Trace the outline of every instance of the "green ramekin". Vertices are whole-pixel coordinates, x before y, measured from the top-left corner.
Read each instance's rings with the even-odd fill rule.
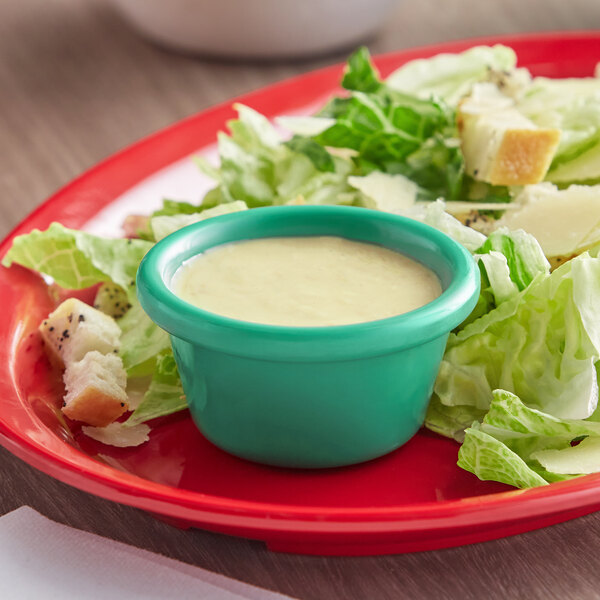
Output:
[[[144,258],[137,273],[138,297],[149,317],[169,333],[191,414],[200,431],[213,443],[231,454],[268,465],[308,468],[334,467],[362,462],[388,453],[408,441],[422,424],[449,332],[463,321],[474,307],[479,293],[479,274],[472,256],[459,244],[439,231],[414,220],[369,209],[334,206],[301,206],[254,209],[213,218],[178,230],[155,245]],[[177,297],[169,287],[176,269],[189,258],[212,247],[239,240],[284,236],[337,236],[376,244],[404,253],[433,270],[441,281],[443,293],[434,301],[414,311],[378,321],[331,327],[286,327],[250,323],[207,312]]]

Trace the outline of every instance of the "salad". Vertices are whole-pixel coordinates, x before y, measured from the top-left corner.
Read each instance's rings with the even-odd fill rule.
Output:
[[[248,106],[237,105],[238,116],[218,138],[219,165],[197,157],[198,168],[216,183],[198,203],[165,199],[162,208],[150,215],[134,215],[125,222],[126,239],[105,238],[55,225],[17,237],[1,263],[8,268],[14,262],[48,276],[60,287],[71,290],[100,286],[94,305],[117,323],[120,337],[116,354],[127,376],[128,410],[125,418],[105,426],[84,427],[85,433],[103,442],[126,446],[145,442],[152,420],[187,408],[168,336],[147,317],[136,298],[135,275],[140,261],[153,244],[183,226],[226,213],[272,205],[342,204],[392,212],[422,221],[450,235],[472,253],[481,273],[481,293],[474,312],[450,335],[424,426],[459,443],[458,465],[485,480],[495,480],[523,489],[600,471],[600,423],[598,373],[600,362],[600,321],[596,307],[600,297],[600,78],[554,80],[533,76],[518,66],[512,49],[498,45],[412,61],[382,80],[364,47],[349,57],[341,84],[345,91],[311,117],[279,117],[274,124]]]

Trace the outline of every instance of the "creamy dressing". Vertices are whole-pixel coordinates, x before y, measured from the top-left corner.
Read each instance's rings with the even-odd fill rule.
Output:
[[[426,267],[402,254],[376,245],[354,241],[339,237],[282,237],[255,239],[217,246],[188,260],[176,271],[171,284],[174,293],[188,302],[210,312],[245,321],[282,326],[330,326],[366,322],[398,315],[418,308],[432,301],[441,294],[441,285],[436,275]]]

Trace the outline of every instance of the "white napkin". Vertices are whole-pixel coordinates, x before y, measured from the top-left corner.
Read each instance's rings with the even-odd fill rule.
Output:
[[[0,598],[4,600],[135,600],[174,599],[181,600],[289,600],[289,597],[264,590],[178,561],[51,521],[28,507],[22,507],[0,518]]]

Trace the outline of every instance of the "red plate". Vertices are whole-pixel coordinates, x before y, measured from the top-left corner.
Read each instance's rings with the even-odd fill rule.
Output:
[[[453,442],[423,431],[402,448],[387,456],[360,466],[322,471],[299,471],[265,467],[239,460],[216,449],[195,429],[187,415],[178,415],[157,424],[148,443],[140,448],[117,449],[104,446],[68,429],[58,411],[62,392],[59,379],[50,372],[34,330],[53,305],[42,279],[19,267],[0,270],[0,442],[14,454],[48,474],[93,494],[151,511],[177,523],[266,541],[270,549],[317,554],[380,554],[434,549],[497,538],[541,527],[586,514],[600,508],[600,473],[521,492],[496,483],[483,482],[455,466],[458,446]],[[163,168],[214,142],[216,133],[234,113],[227,103],[187,119],[116,154],[62,189],[23,221],[0,246],[0,256],[5,254],[14,236],[57,221],[79,229],[128,190]],[[384,75],[408,60],[444,52],[459,52],[473,45],[503,43],[516,49],[520,65],[529,67],[536,76],[590,76],[600,56],[600,32],[575,32],[470,40],[383,55],[376,61]],[[338,65],[255,92],[239,99],[269,116],[305,112],[336,90],[342,69]],[[170,176],[175,179],[182,166],[174,166]],[[156,177],[142,184],[150,190]],[[168,180],[169,172],[156,176]]]

